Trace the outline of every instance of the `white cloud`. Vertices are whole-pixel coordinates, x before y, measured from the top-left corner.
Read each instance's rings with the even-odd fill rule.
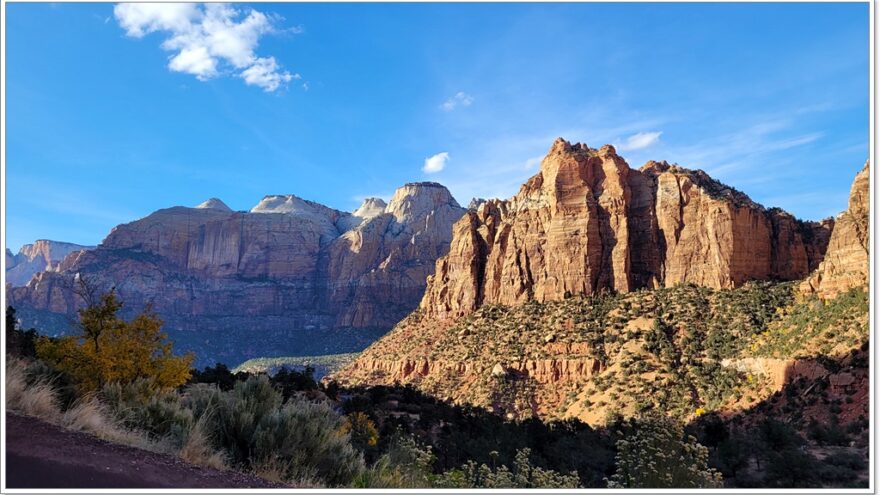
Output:
[[[627,138],[626,142],[618,146],[619,151],[630,151],[644,149],[653,145],[659,142],[662,132],[659,131],[655,132],[642,132],[632,135]]]
[[[274,57],[258,58],[254,64],[242,71],[241,76],[248,85],[255,85],[263,88],[267,91],[275,91],[283,83],[287,83],[295,77],[288,72],[280,72],[278,65]]]
[[[447,152],[442,152],[425,159],[422,171],[429,174],[442,171],[445,167],[450,158],[449,153]]]
[[[203,81],[219,76],[221,72],[221,65],[228,65],[249,85],[255,85],[271,93],[298,76],[282,69],[274,57],[258,57],[255,52],[261,36],[275,31],[273,24],[274,18],[252,9],[245,12],[224,4],[127,3],[114,6],[114,16],[129,37],[140,38],[154,32],[166,33],[168,37],[160,44],[163,49],[173,53],[169,60],[168,68],[173,71],[191,74]]]
[[[471,105],[474,100],[473,96],[463,92],[458,92],[449,98],[441,105],[441,109],[447,112],[453,111],[455,109],[460,106],[463,107],[467,107]]]

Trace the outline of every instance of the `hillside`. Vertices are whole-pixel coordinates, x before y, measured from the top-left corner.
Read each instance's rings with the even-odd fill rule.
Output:
[[[486,407],[512,419],[537,416],[543,419],[575,418],[600,426],[619,416],[631,417],[655,410],[690,421],[713,411],[727,418],[751,411],[791,387],[824,391],[821,406],[804,409],[798,422],[827,421],[830,402],[839,421],[851,423],[867,416],[867,363],[863,357],[869,337],[866,282],[867,249],[850,247],[866,245],[867,195],[867,164],[854,183],[849,207],[829,233],[832,222],[817,224],[798,221],[777,209],[766,209],[739,192],[715,182],[701,172],[653,162],[634,172],[608,146],[598,150],[557,140],[537,173],[511,200],[486,202],[455,225],[450,254],[439,259],[420,308],[333,378],[346,385],[409,383],[430,394],[459,403]],[[801,281],[812,271],[813,288]],[[640,182],[649,192],[635,193]]]

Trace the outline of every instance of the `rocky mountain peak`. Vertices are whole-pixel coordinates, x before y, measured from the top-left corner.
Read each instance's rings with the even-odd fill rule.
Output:
[[[200,209],[215,209],[230,212],[232,211],[223,201],[217,198],[212,197],[196,206],[195,208]]]
[[[267,195],[255,206],[249,211],[252,213],[281,213],[306,216],[310,215],[319,214],[326,216],[331,212],[337,211],[312,201],[303,199],[295,195]]]
[[[432,212],[442,209],[460,209],[459,205],[445,186],[434,182],[417,182],[406,184],[396,190],[384,211],[393,215],[398,223],[407,224],[424,218]]]
[[[36,273],[55,270],[64,259],[70,254],[84,250],[94,249],[94,246],[87,246],[64,242],[42,239],[30,244],[26,244],[22,246],[18,254],[14,255],[7,248],[6,255],[6,281],[14,286],[24,286]]]
[[[367,219],[375,217],[384,213],[387,206],[387,204],[382,198],[370,197],[364,200],[360,207],[353,211],[353,215],[360,218]]]
[[[640,172],[654,176],[659,175],[660,173],[668,171],[672,166],[666,161],[660,161],[648,160],[639,170]]]
[[[468,210],[474,210],[474,211],[480,208],[480,207],[488,201],[484,198],[475,197],[473,198],[472,198],[467,207]]]

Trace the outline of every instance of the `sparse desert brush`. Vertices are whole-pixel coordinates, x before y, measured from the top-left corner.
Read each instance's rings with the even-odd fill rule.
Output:
[[[14,358],[9,358],[6,365],[6,376],[5,380],[6,392],[6,405],[9,410],[22,414],[36,417],[51,422],[57,422],[60,416],[60,410],[59,401],[55,389],[49,381],[42,377],[28,377],[28,363],[22,359]]]
[[[33,364],[20,359],[11,358],[7,361],[6,372],[7,407],[13,412],[38,418],[42,420],[68,429],[87,432],[105,440],[157,452],[166,452],[167,448],[159,443],[150,441],[144,435],[120,426],[114,419],[106,406],[95,396],[90,394],[78,399],[66,410],[62,412],[57,388],[43,374],[27,372],[36,369]]]
[[[172,389],[158,388],[152,380],[142,379],[127,384],[113,383],[104,386],[100,394],[110,407],[113,414],[117,420],[129,428],[136,428],[144,431],[154,439],[167,441],[177,448],[182,446],[193,426],[194,420],[192,411],[183,404],[179,394]]]
[[[59,424],[68,429],[86,432],[100,438],[111,442],[130,446],[154,452],[167,453],[171,449],[165,444],[149,439],[147,435],[136,430],[127,429],[116,421],[108,407],[95,396],[90,394],[83,397],[73,404],[73,406],[63,413]]]

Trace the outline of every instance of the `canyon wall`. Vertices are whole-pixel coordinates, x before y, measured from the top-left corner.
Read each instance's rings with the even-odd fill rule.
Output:
[[[793,280],[802,278],[818,266],[828,243],[832,222],[802,222],[780,209],[765,209],[740,192],[716,182],[702,171],[694,171],[662,162],[649,162],[639,170],[631,169],[610,145],[595,149],[558,139],[542,162],[540,172],[527,181],[512,199],[483,201],[456,224],[448,256],[439,259],[420,308],[437,317],[459,317],[484,304],[516,304],[532,300],[542,302],[607,291],[624,292],[690,283],[713,288],[731,288],[750,280]]]
[[[45,324],[52,319],[45,312],[72,318],[85,303],[76,291],[80,279],[103,290],[114,287],[130,312],[151,304],[166,323],[165,327],[184,348],[195,350],[202,363],[221,358],[233,365],[247,357],[307,353],[326,353],[359,350],[417,307],[437,258],[445,253],[451,238],[452,226],[464,212],[444,186],[434,183],[412,183],[399,188],[387,206],[381,199],[370,198],[353,213],[343,212],[293,196],[267,196],[249,212],[235,212],[215,198],[194,208],[176,207],[160,210],[142,219],[115,227],[97,249],[78,253],[60,264],[60,271],[39,273],[25,286],[6,290],[12,305]]]
[[[828,246],[827,252],[820,266],[801,286],[806,293],[813,293],[824,299],[831,298],[854,287],[867,287],[869,280],[870,259],[869,240],[870,205],[870,176],[869,165],[866,161],[865,166],[856,177],[852,185],[847,210],[838,216]]]

